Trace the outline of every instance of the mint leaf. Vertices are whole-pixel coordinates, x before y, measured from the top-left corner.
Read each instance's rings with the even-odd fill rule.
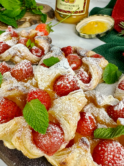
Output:
[[[0,12],[0,21],[5,23],[6,24],[10,25],[16,28],[17,28],[17,24],[15,20],[16,19],[11,18],[1,14]]]
[[[43,13],[42,12],[41,19],[42,23],[45,23],[47,19],[47,15]]]
[[[25,5],[28,9],[29,8],[37,7],[35,0],[25,0]]]
[[[0,30],[0,34],[4,33],[5,31]]]
[[[30,47],[31,45],[31,48],[36,45],[33,43],[31,43]]]
[[[36,9],[32,9],[32,11],[31,9],[32,13],[40,15],[42,15],[42,12],[41,11]]]
[[[24,16],[26,12],[26,8],[24,8],[20,13],[20,14],[15,17],[15,20],[19,20]]]
[[[1,13],[7,16],[12,18],[15,17],[21,13],[21,9],[19,8],[15,8],[17,9],[9,10],[5,10]]]
[[[116,80],[117,82],[119,78],[122,74],[122,72],[118,70],[118,67],[116,65],[109,63],[106,67],[103,73],[103,79],[107,84],[111,84],[116,82]]]
[[[42,134],[45,134],[47,130],[49,123],[48,113],[44,105],[42,104],[41,103],[38,99],[34,99],[27,103],[23,110],[23,115],[27,123],[36,131]]]
[[[0,86],[2,84],[3,76],[0,71]]]
[[[124,126],[120,125],[119,125],[115,128],[100,128],[95,130],[94,133],[94,138],[103,139],[110,139],[121,136],[122,135],[124,135]]]
[[[21,7],[21,5],[22,5],[20,0],[0,0],[0,3],[5,9],[12,10],[12,9]]]
[[[27,42],[26,41],[26,45],[28,48],[31,44],[31,40],[29,38]]]
[[[46,66],[50,67],[59,62],[60,61],[58,57],[53,57],[53,56],[47,59],[44,59],[43,62]]]
[[[42,6],[38,6],[38,9],[43,10],[43,6],[41,5]]]

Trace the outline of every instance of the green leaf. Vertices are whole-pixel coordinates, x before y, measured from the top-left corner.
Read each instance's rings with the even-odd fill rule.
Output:
[[[50,67],[59,62],[60,61],[58,57],[53,57],[53,56],[47,59],[44,59],[43,62],[46,66]]]
[[[48,113],[44,105],[42,104],[41,103],[38,99],[34,99],[27,103],[23,110],[23,115],[27,123],[36,131],[42,134],[45,134],[47,130],[49,123]]]
[[[0,30],[0,35],[6,31],[4,31]]]
[[[0,21],[8,25],[10,25],[16,28],[18,27],[15,19],[11,18],[1,14],[0,12]]]
[[[32,42],[30,46],[31,46],[31,48],[36,45]]]
[[[103,73],[103,79],[107,84],[111,84],[117,82],[115,81],[119,81],[118,80],[122,74],[122,72],[118,70],[118,67],[116,65],[109,63],[106,67]]]
[[[94,133],[94,138],[103,139],[110,139],[121,136],[122,135],[124,135],[124,126],[120,125],[115,128],[100,128],[95,130]]]
[[[25,6],[28,8],[32,8],[37,7],[36,2],[35,0],[25,0]]]
[[[0,86],[2,84],[3,76],[0,71]]]
[[[42,23],[45,23],[47,19],[47,15],[43,13],[42,12],[41,19]]]
[[[0,0],[0,3],[5,9],[12,10],[12,9],[21,7],[21,5],[22,5],[20,0]]]
[[[36,9],[32,9],[32,11],[31,9],[32,13],[40,15],[42,15],[42,12],[41,11]]]
[[[26,11],[25,7],[21,12],[20,14],[15,17],[15,20],[19,20],[25,15]]]
[[[43,10],[43,6],[41,5],[42,6],[38,6],[38,9]]]
[[[29,38],[27,42],[26,41],[26,45],[28,48],[31,44],[31,40]]]
[[[17,9],[9,10],[4,10],[2,13],[2,14],[12,18],[15,17],[21,13],[21,9],[19,8],[15,8]]]

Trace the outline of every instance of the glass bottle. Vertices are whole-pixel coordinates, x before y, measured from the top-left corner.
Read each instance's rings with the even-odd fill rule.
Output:
[[[75,24],[77,23],[84,18],[88,16],[89,8],[89,6],[90,0],[56,0],[56,4],[55,15],[57,20],[60,21],[68,15],[72,13],[74,11],[75,11],[74,14],[62,22],[68,23],[72,23]]]

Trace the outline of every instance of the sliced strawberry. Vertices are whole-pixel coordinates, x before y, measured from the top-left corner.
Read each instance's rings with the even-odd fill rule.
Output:
[[[22,112],[20,108],[12,101],[4,98],[1,98],[0,101],[0,124],[5,123],[9,121],[15,117],[22,116]]]
[[[50,156],[54,154],[54,153],[58,151],[64,141],[64,134],[62,129],[57,125],[53,123],[49,123],[49,128],[48,126],[46,134],[41,134],[37,132],[36,133],[33,129],[33,138],[34,142],[38,148],[46,154]]]
[[[28,40],[28,38],[21,37],[18,42],[19,43],[20,43],[26,46],[26,44]]]
[[[4,52],[10,48],[10,46],[4,42],[0,42],[0,54],[4,53]]]
[[[77,73],[77,77],[84,83],[87,84],[91,81],[91,77],[87,72],[82,69],[79,69]]]
[[[7,30],[6,31],[11,33],[11,37],[18,37],[19,36],[17,32],[15,31],[14,30],[11,26],[8,26]]]
[[[35,46],[33,46],[30,50],[30,52],[34,55],[38,57],[42,57],[44,55],[44,51],[41,49]]]
[[[115,166],[120,166],[124,165],[124,147],[118,142],[111,140],[104,140],[100,142],[94,149],[93,154],[93,158],[96,163],[102,166],[110,166],[108,165]]]
[[[92,136],[94,131],[97,127],[96,121],[95,120],[93,116],[92,115],[92,114],[84,112],[81,112],[80,115],[80,120],[78,122],[77,128],[77,132],[83,136]]]
[[[81,89],[80,88],[78,84],[78,82],[75,76],[69,74],[67,75],[63,75],[59,77],[56,81],[54,85],[54,90],[58,96],[63,96],[67,95],[71,92],[75,90]]]
[[[48,66],[47,66],[43,63],[39,64],[44,67],[49,68]]]
[[[64,52],[65,56],[69,56],[68,55],[73,53],[73,48],[70,46],[66,46],[68,47],[64,47],[60,49]]]
[[[47,110],[50,108],[51,104],[51,99],[48,93],[44,90],[38,89],[34,89],[36,90],[32,90],[28,93],[27,98],[27,100],[28,102],[34,99],[39,99],[40,100],[42,104],[44,104]]]
[[[81,58],[77,55],[75,54],[74,54],[70,54],[66,57],[69,63],[69,64],[73,70],[77,70],[80,66],[81,68],[82,62]]]
[[[30,61],[24,60],[14,66],[11,71],[11,75],[17,79],[18,81],[22,81],[27,79],[33,76],[33,68]]]
[[[90,57],[97,58],[103,58],[103,56],[99,54],[95,54]]]
[[[115,121],[117,121],[118,118],[124,118],[124,100],[120,101],[117,105],[111,106],[108,107],[107,110],[108,115]]]
[[[9,65],[7,63],[3,62],[1,63],[0,64],[0,72],[2,75],[6,72],[10,71],[11,69]]]
[[[36,30],[40,32],[43,32],[44,34],[44,36],[48,36],[50,32],[53,32],[52,27],[52,25],[48,24],[40,23],[42,24],[37,25],[35,29]]]
[[[119,83],[118,87],[119,89],[124,90],[124,80],[123,80]]]

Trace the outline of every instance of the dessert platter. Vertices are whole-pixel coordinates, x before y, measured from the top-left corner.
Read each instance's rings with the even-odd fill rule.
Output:
[[[12,166],[16,165],[21,166],[25,165],[47,166],[51,165],[56,166],[86,166],[111,165],[120,166],[124,165],[124,144],[122,131],[124,123],[124,115],[123,111],[124,107],[124,76],[120,77],[116,87],[114,95],[110,95],[106,96],[95,90],[98,85],[103,82],[103,74],[104,70],[109,63],[103,56],[89,50],[76,46],[69,46],[61,48],[52,44],[52,39],[48,36],[44,36],[44,34],[34,29],[16,32],[12,27],[8,26],[7,30],[0,35],[0,73],[1,71],[0,79],[1,83],[0,92],[0,145],[1,149],[0,156],[8,166]]]

